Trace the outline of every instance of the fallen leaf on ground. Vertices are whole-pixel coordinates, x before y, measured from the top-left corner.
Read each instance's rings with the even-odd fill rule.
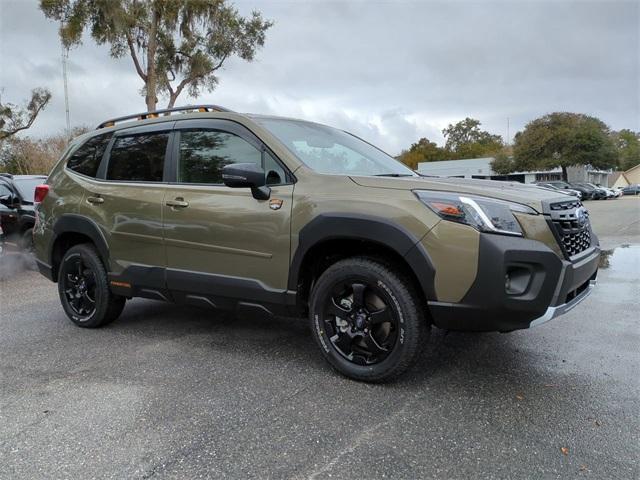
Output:
[[[561,451],[565,456],[568,455],[569,451],[570,450],[566,447],[561,447],[560,449]]]
[[[588,470],[586,465],[580,465],[580,471],[584,472]]]
[[[517,394],[516,397],[517,400],[524,400],[524,397],[521,395]]]

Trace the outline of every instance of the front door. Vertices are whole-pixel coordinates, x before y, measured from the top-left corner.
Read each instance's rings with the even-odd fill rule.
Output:
[[[165,197],[164,214],[164,233],[167,256],[167,285],[178,297],[182,291],[194,303],[210,302],[218,306],[233,306],[237,300],[250,298],[259,303],[272,303],[281,301],[287,286],[290,249],[290,222],[293,188],[290,175],[256,137],[243,127],[233,122],[222,120],[190,120],[176,122],[174,142],[175,183],[169,186]],[[224,165],[249,162],[264,166],[272,197],[267,200],[256,200],[249,189],[232,189],[223,184],[221,170]]]

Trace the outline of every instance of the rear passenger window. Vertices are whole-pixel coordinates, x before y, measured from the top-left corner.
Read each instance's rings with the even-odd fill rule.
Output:
[[[222,175],[222,168],[227,165],[235,163],[254,163],[261,166],[262,162],[260,151],[252,145],[240,137],[230,133],[210,130],[201,131],[180,131],[180,155],[178,181],[184,183],[223,184]]]
[[[107,174],[107,180],[158,182],[163,180],[164,163],[169,133],[151,133],[117,137],[110,152]]]
[[[111,134],[102,134],[91,138],[72,154],[67,163],[68,168],[80,174],[91,177],[95,177],[105,150],[111,138]]]

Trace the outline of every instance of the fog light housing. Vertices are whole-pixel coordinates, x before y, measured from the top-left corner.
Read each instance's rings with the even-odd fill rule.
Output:
[[[505,290],[508,295],[521,295],[526,292],[531,282],[532,277],[532,273],[530,269],[520,266],[509,266],[505,275]]]

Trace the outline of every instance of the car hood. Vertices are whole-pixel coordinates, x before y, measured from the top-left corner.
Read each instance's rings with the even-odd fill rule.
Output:
[[[566,201],[568,196],[532,185],[513,182],[456,178],[424,177],[375,177],[351,176],[351,180],[357,184],[365,187],[407,190],[415,190],[419,189],[454,192],[482,196],[520,203],[531,207],[542,213],[542,201]]]

